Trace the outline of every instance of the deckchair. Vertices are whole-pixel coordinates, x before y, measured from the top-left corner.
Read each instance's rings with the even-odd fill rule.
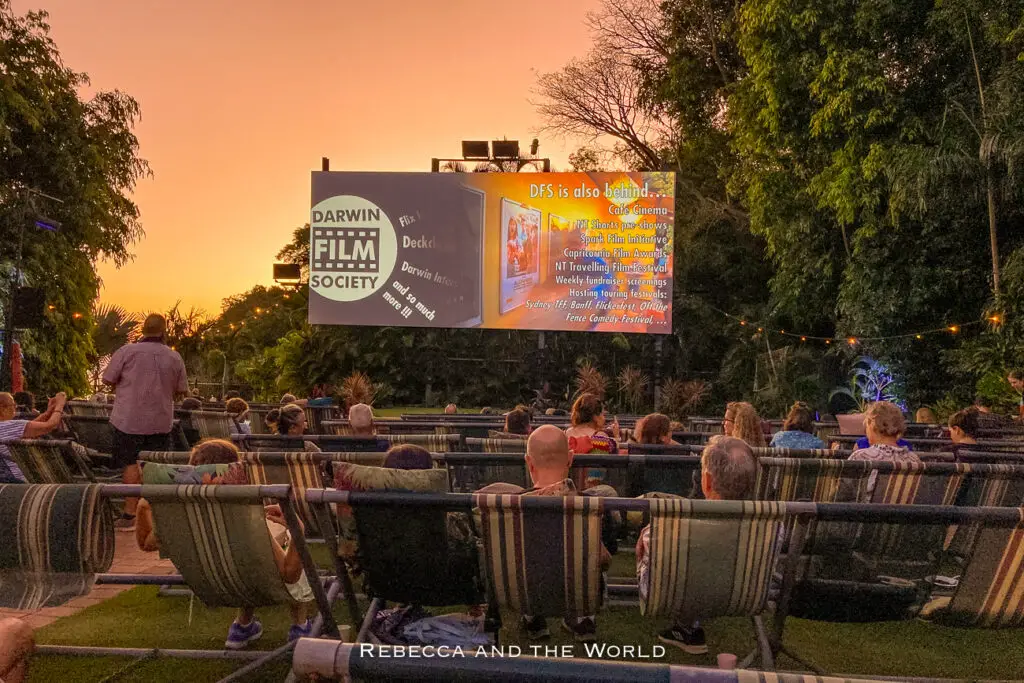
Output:
[[[451,491],[457,493],[472,493],[488,485],[498,483],[506,483],[526,488],[530,486],[523,453],[451,453],[445,454],[444,461],[448,471]]]
[[[596,615],[601,603],[603,498],[581,496],[551,497],[485,494],[475,494],[472,500],[480,519],[479,526],[483,549],[482,562],[487,583],[489,622],[501,626],[501,608],[532,617],[554,617],[569,618]]]
[[[112,451],[113,430],[109,420],[109,415],[98,416],[94,415],[73,415],[64,415],[64,422],[74,435],[76,441],[86,447],[100,453],[110,455]]]
[[[471,452],[500,453],[526,453],[526,440],[520,439],[496,439],[486,438],[484,439],[466,438],[466,448]]]
[[[85,448],[76,442],[67,440],[22,439],[6,443],[11,457],[22,471],[29,484],[62,484],[77,481],[97,482],[89,462],[89,455]]]
[[[431,452],[442,453],[460,451],[462,444],[462,437],[458,434],[388,434],[377,437],[388,442],[393,446],[403,444],[410,444],[420,446]]]
[[[109,417],[114,405],[103,403],[103,404],[86,401],[67,401],[66,406],[67,412],[75,416],[88,416]]]
[[[219,439],[230,439],[231,435],[238,432],[237,423],[232,415],[222,412],[201,410],[203,411],[175,411],[183,414],[182,420],[188,420],[199,441],[212,438]]]
[[[675,623],[688,624],[695,620],[726,616],[747,616],[752,618],[757,636],[762,668],[774,669],[773,652],[761,619],[769,598],[769,587],[780,545],[779,536],[786,520],[787,504],[778,502],[718,501],[689,500],[680,498],[650,499],[649,588],[641,587],[641,612],[646,616],[671,616]]]
[[[28,611],[61,605],[90,591],[97,573],[106,571],[112,563],[114,550],[113,518],[108,502],[100,498],[101,485],[92,484],[61,484],[17,485],[0,485],[0,539],[5,539],[0,544],[0,607]]]

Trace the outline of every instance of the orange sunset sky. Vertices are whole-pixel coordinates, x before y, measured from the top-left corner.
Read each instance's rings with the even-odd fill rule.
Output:
[[[310,171],[319,169],[321,156],[330,157],[332,170],[428,171],[431,156],[459,156],[459,140],[510,137],[527,148],[540,121],[529,101],[537,72],[555,71],[573,56],[583,56],[592,43],[583,19],[598,0],[372,0],[302,0],[294,3],[277,0],[13,0],[14,11],[49,10],[52,35],[69,67],[89,73],[95,89],[121,89],[140,101],[143,118],[135,130],[155,176],[142,181],[135,192],[146,236],[132,248],[136,259],[120,269],[101,263],[101,300],[137,311],[164,309],[178,301],[217,314],[225,297],[271,281],[271,264],[294,228],[308,221]],[[541,152],[562,168],[576,143],[542,138]]]

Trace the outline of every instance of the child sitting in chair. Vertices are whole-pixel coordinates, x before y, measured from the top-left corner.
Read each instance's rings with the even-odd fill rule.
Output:
[[[313,596],[304,572],[301,560],[294,544],[290,544],[282,512],[279,505],[268,505],[265,510],[277,567],[281,577],[295,601],[290,606],[293,623],[289,631],[289,641],[311,635],[312,625],[307,615],[307,607]],[[174,480],[174,484],[194,484],[217,485],[246,484],[247,480],[239,462],[239,451],[231,442],[216,439],[205,441],[195,446],[190,455],[189,464],[195,467],[223,464],[234,465],[221,475],[212,475],[208,471],[200,475],[196,470],[182,471]],[[252,608],[241,608],[229,631],[224,647],[231,650],[243,649],[262,636],[263,629]],[[160,549],[160,542],[154,524],[152,509],[145,499],[139,501],[135,532],[138,545],[143,551],[156,551]]]

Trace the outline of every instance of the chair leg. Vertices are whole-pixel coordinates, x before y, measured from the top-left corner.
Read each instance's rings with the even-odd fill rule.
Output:
[[[384,605],[384,601],[378,598],[374,598],[368,608],[354,643],[363,643],[369,631],[375,617],[378,612]]]
[[[810,671],[818,676],[824,676],[826,675],[824,671],[815,665],[803,659],[788,649],[780,646],[777,653],[782,654],[796,662],[802,667]]]
[[[754,616],[752,619],[760,653],[761,658],[762,670],[767,671],[774,671],[775,665],[772,646],[762,619],[760,616]]]

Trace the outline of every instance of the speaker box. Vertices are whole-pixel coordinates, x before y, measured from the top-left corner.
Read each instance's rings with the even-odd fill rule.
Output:
[[[13,307],[14,322],[17,329],[34,329],[40,327],[44,319],[45,299],[45,294],[42,288],[20,287],[15,292]]]

